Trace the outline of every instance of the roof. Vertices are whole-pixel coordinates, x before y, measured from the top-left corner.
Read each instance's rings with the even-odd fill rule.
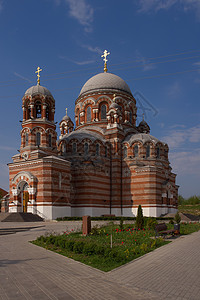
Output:
[[[0,196],[4,197],[4,196],[8,194],[8,192],[1,188],[0,189]]]
[[[37,94],[46,95],[44,96],[49,96],[53,97],[51,93],[47,88],[42,86],[38,84],[38,85],[30,87],[30,88],[26,90],[25,95],[26,96],[28,95],[33,96]]]
[[[132,145],[134,142],[138,141],[143,143],[144,145],[147,142],[154,142],[152,143],[157,144],[159,142],[163,144],[166,144],[160,141],[160,140],[149,134],[141,133],[138,134],[133,134],[129,135],[125,138],[124,143],[126,142],[130,144],[128,145]]]
[[[125,81],[123,79],[116,75],[111,73],[105,73],[107,72],[103,73],[100,73],[92,77],[86,82],[82,88],[80,93],[79,96],[85,93],[98,90],[117,90],[125,92],[130,94],[131,95],[132,95],[131,91],[129,87]]]
[[[63,140],[70,141],[72,139],[76,139],[80,141],[81,141],[86,138],[91,140],[93,142],[97,140],[101,140],[104,144],[105,141],[103,137],[99,134],[95,132],[92,132],[88,130],[83,129],[79,129],[79,130],[74,131],[64,136],[63,137],[60,141]]]

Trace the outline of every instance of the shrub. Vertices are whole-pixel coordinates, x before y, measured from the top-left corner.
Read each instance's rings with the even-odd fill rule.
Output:
[[[179,216],[178,210],[175,216],[175,221],[178,225],[180,223],[181,219],[180,214]]]
[[[74,240],[66,240],[65,243],[65,248],[70,251],[73,251],[73,249],[75,242]]]
[[[66,238],[63,238],[61,237],[57,239],[56,244],[58,244],[59,247],[64,249],[66,247],[65,242],[66,244]]]
[[[119,224],[120,230],[123,230],[123,218],[121,218],[120,221],[120,226]]]
[[[95,254],[96,250],[96,244],[92,242],[88,242],[90,243],[86,243],[84,246],[83,250],[83,254],[91,256],[89,255],[91,255]]]
[[[83,241],[76,241],[73,247],[73,251],[76,253],[82,253],[83,251],[84,245],[85,247],[85,242]]]
[[[144,225],[144,220],[143,213],[141,205],[139,205],[138,208],[136,220],[135,226],[136,224],[136,228],[141,229],[143,229]]]
[[[170,219],[169,224],[173,224],[172,225],[175,223],[173,222],[175,221],[171,220]]]
[[[96,254],[104,256],[106,250],[105,246],[101,245],[96,245],[96,246],[95,250]]]
[[[159,223],[157,222],[156,218],[151,217],[149,218],[148,218],[146,223],[146,227],[151,229],[154,230],[156,225]]]
[[[143,252],[147,252],[148,248],[148,245],[146,243],[142,243],[140,247],[141,251]]]

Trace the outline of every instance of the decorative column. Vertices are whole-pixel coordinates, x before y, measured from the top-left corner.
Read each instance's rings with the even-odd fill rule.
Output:
[[[84,116],[85,116],[85,112],[81,112],[80,115],[80,123],[83,124],[85,123]]]
[[[34,104],[32,104],[30,105],[31,111],[31,118],[34,118]]]
[[[28,202],[27,212],[32,212],[30,213],[36,214],[36,209],[35,205],[36,207],[35,202],[36,188],[32,187],[29,187],[27,190],[29,194],[29,204]]]
[[[54,121],[54,117],[55,109],[53,107],[51,111],[52,113],[49,119],[50,121]]]
[[[23,121],[27,120],[26,119],[26,110],[25,106],[22,107],[23,111]]]
[[[46,107],[47,107],[45,103],[43,106],[42,114],[42,118],[45,119],[46,119]]]

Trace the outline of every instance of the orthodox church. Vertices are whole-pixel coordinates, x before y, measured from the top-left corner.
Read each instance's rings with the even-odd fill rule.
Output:
[[[104,72],[91,77],[83,86],[75,102],[75,126],[67,113],[59,123],[60,131],[59,139],[57,139],[56,126],[54,121],[55,107],[55,100],[50,91],[46,88],[40,85],[40,68],[37,69],[38,83],[27,90],[22,99],[23,119],[22,123],[20,152],[12,157],[13,162],[9,164],[10,195],[9,204],[9,212],[31,212],[47,219],[56,219],[57,217],[90,215],[91,216],[111,215],[122,216],[136,216],[138,205],[141,204],[144,216],[152,216],[156,217],[171,212],[176,212],[178,188],[175,181],[176,176],[172,171],[168,158],[168,145],[151,135],[149,126],[144,120],[136,127],[137,112],[136,101],[128,85],[123,79],[116,75],[107,72],[107,57],[109,53],[105,50],[103,55],[104,59]]]

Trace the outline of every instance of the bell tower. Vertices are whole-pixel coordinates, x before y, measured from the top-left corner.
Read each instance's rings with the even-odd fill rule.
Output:
[[[39,156],[45,156],[45,154],[49,155],[57,153],[56,146],[57,135],[56,130],[56,126],[54,121],[55,107],[55,101],[52,95],[48,89],[40,85],[40,72],[43,70],[38,67],[36,72],[38,77],[36,86],[33,86],[28,89],[22,99],[23,119],[22,123],[21,138],[21,145],[20,150],[21,158],[26,160],[34,156],[35,159]]]

